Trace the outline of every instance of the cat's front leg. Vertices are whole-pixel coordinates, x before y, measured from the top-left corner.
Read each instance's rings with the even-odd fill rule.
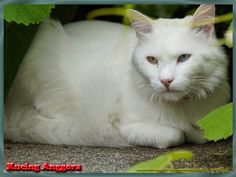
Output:
[[[129,123],[120,125],[120,133],[123,137],[127,139],[130,144],[145,146],[151,146],[161,148],[165,148],[179,145],[184,143],[185,139],[185,135],[182,131],[172,127],[164,125],[152,124],[145,123],[141,122],[132,122],[134,123]]]
[[[203,132],[196,124],[191,124],[190,128],[187,130],[185,130],[186,142],[200,144],[206,143],[207,141],[208,140],[204,139]]]

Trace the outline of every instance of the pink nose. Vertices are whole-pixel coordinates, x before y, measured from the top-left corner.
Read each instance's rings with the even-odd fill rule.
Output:
[[[174,79],[170,80],[172,79],[165,79],[161,80],[161,82],[168,90],[169,86],[173,80]]]

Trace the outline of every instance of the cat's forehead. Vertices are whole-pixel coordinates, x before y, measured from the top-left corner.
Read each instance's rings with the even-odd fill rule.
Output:
[[[192,22],[193,18],[192,16],[187,16],[184,18],[174,18],[170,19],[166,18],[160,18],[154,21],[153,25],[154,29],[162,28],[166,28],[173,27],[173,28],[178,27],[191,27]]]
[[[152,33],[151,35],[153,40],[157,42],[166,43],[168,40],[168,43],[173,43],[178,44],[178,42],[184,41],[188,41],[193,39],[194,37],[192,31],[193,31],[191,26],[192,18],[190,17],[185,17],[187,18],[179,19],[159,19],[154,22],[153,27]]]
[[[153,53],[157,53],[160,55],[165,54],[175,55],[179,53],[183,53],[187,52],[191,53],[191,51],[197,49],[197,50],[201,50],[203,41],[197,38],[196,37],[191,27],[192,17],[185,17],[187,18],[179,19],[160,19],[156,20],[154,26],[153,24],[153,29],[152,33],[148,36],[147,43],[145,43],[149,49],[147,49]]]

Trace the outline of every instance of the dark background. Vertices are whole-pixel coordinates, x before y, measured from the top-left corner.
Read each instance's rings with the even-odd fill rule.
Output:
[[[26,26],[21,24],[17,24],[13,22],[9,23],[4,20],[4,97],[7,93],[15,76],[19,66],[28,48],[39,25],[32,25]],[[76,21],[85,20],[88,13],[96,9],[111,7],[123,7],[123,5],[56,5],[56,7],[52,10],[51,17],[58,19],[64,24]],[[194,13],[199,6],[200,5],[136,5],[135,9],[151,17],[156,18],[162,17],[163,18],[183,18],[186,14],[190,15]],[[217,37],[222,38],[225,32],[230,24],[230,21],[227,22],[219,23],[215,25]],[[232,5],[216,5],[216,14],[217,16],[232,12]],[[225,46],[223,46],[228,55],[229,63],[229,80],[232,89],[232,49]],[[110,15],[95,18],[98,20],[103,20],[121,23],[123,18],[120,16]]]

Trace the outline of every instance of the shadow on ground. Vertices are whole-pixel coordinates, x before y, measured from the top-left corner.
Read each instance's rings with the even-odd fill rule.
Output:
[[[177,150],[188,150],[192,151],[194,155],[193,159],[189,161],[185,160],[175,161],[173,167],[176,169],[186,169],[194,172],[199,171],[221,172],[230,171],[232,170],[232,139],[221,141],[216,143],[212,142],[202,145],[187,144],[179,147],[166,149],[159,149],[147,147],[137,147],[135,146],[123,148],[90,147],[82,146],[45,145],[33,144],[8,143],[6,141],[4,151],[5,162],[12,162],[18,164],[28,163],[41,164],[47,162],[51,164],[82,164],[82,172],[102,173],[107,172],[109,173],[126,172],[128,168],[140,162],[154,158],[166,152]]]

